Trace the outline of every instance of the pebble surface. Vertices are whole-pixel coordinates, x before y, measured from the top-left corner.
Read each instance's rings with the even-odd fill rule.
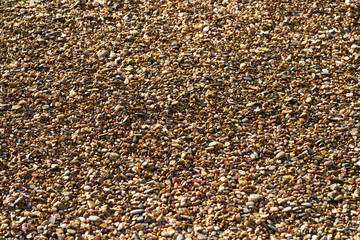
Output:
[[[192,1],[84,0],[24,1],[8,0],[0,3],[0,236],[5,239],[194,239],[360,239],[359,197],[360,191],[359,160],[360,96],[359,82],[360,68],[360,1],[254,1],[216,0]]]

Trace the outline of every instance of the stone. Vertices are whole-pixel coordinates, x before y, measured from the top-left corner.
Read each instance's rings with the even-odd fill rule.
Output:
[[[206,240],[207,238],[207,236],[203,234],[198,234],[198,236],[197,236],[199,240]]]
[[[67,232],[72,235],[76,234],[78,232],[74,229],[67,229]]]
[[[66,208],[66,207],[62,202],[58,201],[53,205],[53,206],[57,208],[59,210],[65,210]]]
[[[279,208],[277,207],[270,207],[270,212],[278,212],[279,210]]]
[[[94,209],[96,205],[94,201],[90,200],[87,201],[88,206],[90,209]]]
[[[277,154],[275,157],[275,159],[276,159],[280,160],[285,158],[286,156],[285,152],[281,151],[278,153]]]
[[[209,147],[214,147],[218,145],[220,143],[215,141],[213,143],[212,141],[209,145]]]
[[[292,210],[292,207],[287,207],[283,209],[282,212],[288,212]]]
[[[266,184],[265,187],[265,189],[270,190],[275,188],[275,186],[271,184]]]
[[[322,74],[325,75],[329,75],[330,74],[328,70],[326,69],[322,69]]]
[[[350,165],[350,163],[342,163],[342,167],[349,167]]]
[[[89,216],[89,220],[92,222],[102,222],[102,219],[98,216],[94,215],[90,215],[92,216]]]
[[[136,225],[135,223],[135,228],[136,230],[140,230],[144,229],[145,226],[141,223],[137,223]]]
[[[241,215],[239,212],[237,215],[236,213],[235,219],[237,222],[241,222]]]
[[[53,215],[51,215],[48,221],[50,224],[54,224],[56,221],[56,217]]]
[[[269,224],[268,227],[270,229],[276,232],[279,230],[273,225]]]
[[[176,240],[184,240],[184,238],[185,240],[184,235],[180,234],[178,234],[176,238]]]
[[[119,154],[114,152],[110,152],[108,156],[109,156],[109,159],[113,160],[118,159],[120,155]]]
[[[132,215],[138,215],[143,213],[146,211],[143,209],[135,209],[130,212]]]
[[[228,182],[228,178],[224,177],[221,177],[220,180],[221,182],[226,183]]]
[[[161,234],[162,237],[171,237],[177,232],[173,229],[172,228],[164,230]]]
[[[257,194],[250,194],[248,198],[249,201],[257,202],[258,201],[261,199],[261,195]]]
[[[259,156],[257,152],[255,152],[251,154],[250,157],[250,158],[255,160],[259,159]]]
[[[6,104],[0,103],[0,110],[3,111],[8,109],[8,104]]]
[[[350,132],[351,135],[354,136],[358,136],[359,134],[359,128],[352,128]]]
[[[13,105],[11,109],[11,110],[15,111],[20,109],[23,107],[20,105]]]
[[[329,167],[333,165],[333,161],[329,160],[327,161],[325,161],[324,164],[326,167]]]
[[[312,204],[310,203],[305,202],[305,203],[300,204],[305,207],[309,207],[308,208],[312,207]]]
[[[119,112],[123,107],[124,106],[118,105],[114,108],[115,113],[116,112]]]
[[[109,52],[105,50],[101,50],[97,52],[98,59],[99,58],[103,58],[108,57],[109,53]]]

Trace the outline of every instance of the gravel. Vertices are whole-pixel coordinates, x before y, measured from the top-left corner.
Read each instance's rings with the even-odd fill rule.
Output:
[[[114,1],[86,0],[22,1],[0,1],[0,234],[3,239],[270,239],[360,239],[359,216],[359,142],[360,114],[359,65],[360,47],[359,1],[234,1]]]

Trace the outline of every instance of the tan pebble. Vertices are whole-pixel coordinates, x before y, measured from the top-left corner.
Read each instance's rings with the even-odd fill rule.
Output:
[[[108,157],[112,160],[118,159],[119,158],[119,154],[114,152],[110,152],[108,155]]]
[[[279,210],[279,208],[277,207],[271,207],[270,210],[270,212],[278,212]]]
[[[144,229],[144,224],[140,223],[138,223],[135,225],[135,229],[140,230]]]
[[[22,108],[22,106],[20,105],[13,105],[11,109],[12,110],[18,110]]]
[[[67,232],[72,235],[76,234],[78,232],[76,230],[72,229],[67,229]]]
[[[329,160],[327,161],[326,162],[325,160],[324,165],[328,167],[332,165],[333,165],[333,161]]]
[[[214,142],[216,141],[212,142],[209,144],[209,147],[214,147],[218,145],[220,143],[218,142]]]
[[[124,107],[122,105],[118,105],[114,108],[115,112],[121,111],[120,110]]]
[[[353,128],[350,132],[352,136],[358,136],[359,134],[359,128]]]
[[[94,209],[96,205],[94,201],[90,200],[87,201],[88,206],[90,209]]]
[[[278,153],[275,157],[275,159],[284,159],[286,156],[285,152],[282,151]]]
[[[99,217],[94,215],[90,215],[92,216],[89,216],[89,220],[92,222],[100,222],[103,220]]]
[[[261,199],[261,195],[257,194],[250,194],[248,198],[249,201],[257,202],[258,201]]]

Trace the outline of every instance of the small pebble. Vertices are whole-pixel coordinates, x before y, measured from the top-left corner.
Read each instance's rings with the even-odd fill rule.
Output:
[[[333,165],[333,161],[329,160],[327,161],[325,161],[324,164],[325,166],[329,167]]]
[[[285,152],[282,151],[278,153],[277,154],[275,157],[275,159],[284,159],[286,155]]]
[[[305,203],[307,202],[300,204],[305,207],[312,207],[312,204],[310,203]]]
[[[134,209],[136,210],[132,210],[130,213],[133,215],[138,215],[144,213],[145,210],[143,209]]]
[[[353,128],[350,132],[352,136],[358,136],[359,134],[359,128]]]
[[[89,220],[92,222],[100,222],[103,220],[99,217],[94,215],[90,215],[92,216],[89,216]]]
[[[292,210],[292,207],[287,207],[282,210],[284,212],[288,212]]]
[[[180,235],[177,235],[176,240],[184,240],[184,236],[182,234],[178,234]]]
[[[326,69],[322,69],[322,74],[327,75],[329,75],[329,71]]]
[[[248,198],[250,202],[251,201],[252,201],[256,202],[260,200],[261,199],[261,195],[257,194],[250,194]]]
[[[73,229],[67,229],[67,232],[72,235],[76,234],[77,231]]]
[[[275,188],[275,186],[271,184],[267,184],[266,186],[265,184],[265,189],[270,190]]]
[[[109,53],[107,53],[109,52],[105,50],[101,50],[97,52],[97,53],[98,58],[103,58],[107,57]]]

